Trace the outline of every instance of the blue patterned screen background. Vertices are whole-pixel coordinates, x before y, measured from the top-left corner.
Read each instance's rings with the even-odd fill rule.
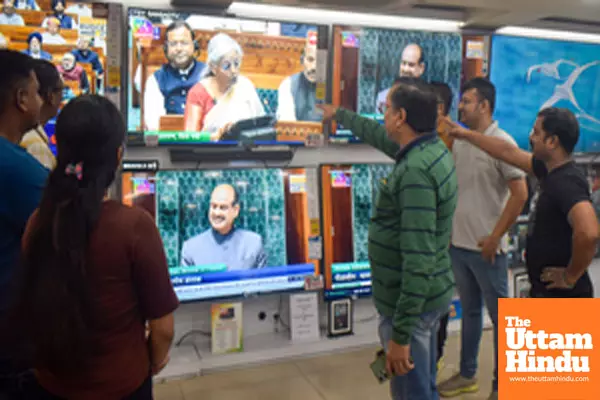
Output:
[[[457,104],[461,81],[462,57],[462,38],[460,34],[454,33],[442,33],[402,30],[396,30],[368,28],[362,30],[360,49],[358,93],[358,113],[376,113],[376,101],[377,95],[380,91],[390,87],[399,73],[401,54],[405,46],[412,43],[417,43],[423,49],[426,67],[423,77],[427,82],[438,81],[447,83],[451,88],[455,97],[451,114],[455,119]]]
[[[393,164],[357,164],[352,166],[352,174],[353,236],[354,262],[361,262],[368,261],[368,230],[373,210],[377,197],[379,186],[381,180],[388,177],[394,166]]]
[[[210,228],[208,214],[212,190],[219,184],[228,183],[234,185],[239,194],[241,210],[235,225],[261,235],[268,258],[267,266],[287,266],[285,199],[284,179],[282,170],[277,169],[246,169],[242,170],[198,171],[159,171],[157,175],[157,184],[156,188],[157,204],[156,220],[164,244],[169,266],[180,266],[180,249],[185,241]]]
[[[501,127],[514,137],[521,148],[529,149],[529,133],[535,122],[537,114],[541,109],[549,106],[564,107],[569,109],[577,115],[580,125],[580,138],[575,151],[582,152],[600,152],[600,91],[596,90],[600,84],[600,46],[592,44],[505,36],[493,36],[490,70],[491,78],[497,89],[497,103],[495,115]]]

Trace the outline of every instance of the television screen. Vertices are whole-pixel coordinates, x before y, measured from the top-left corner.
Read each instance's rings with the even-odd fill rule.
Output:
[[[345,297],[356,297],[369,296],[371,292],[371,275],[368,254],[368,229],[380,183],[384,179],[392,172],[393,164],[356,164],[354,165],[329,165],[321,167],[323,237],[325,289],[325,298],[330,299]]]
[[[105,69],[106,41],[106,28],[108,9],[106,4],[96,3],[92,4],[72,3],[63,1],[39,0],[3,0],[3,11],[0,15],[0,47],[20,51],[34,58],[48,60],[56,65],[63,79],[63,105],[81,93],[103,93],[103,74]],[[54,137],[54,129],[56,117],[44,122],[51,149],[56,155],[56,145]]]
[[[600,85],[600,60],[598,56],[600,46],[596,44],[506,36],[493,36],[492,41],[491,65],[490,67],[491,79],[497,87],[497,102],[495,115],[501,127],[514,137],[521,148],[529,149],[529,137],[539,111],[551,106],[568,108],[576,115],[580,125],[580,136],[575,152],[600,152],[600,100],[594,90],[589,90]]]
[[[322,134],[321,115],[316,111],[317,91],[325,82],[317,82],[317,71],[325,69],[319,64],[327,62],[326,57],[317,57],[319,35],[327,36],[327,28],[307,25],[206,16],[186,13],[129,9],[129,44],[128,121],[131,142],[162,144],[236,144],[241,142],[302,145],[309,134]]]
[[[456,33],[441,33],[405,30],[394,30],[375,28],[356,28],[345,26],[337,26],[333,28],[334,47],[332,103],[368,117],[374,118],[382,123],[386,96],[397,77],[401,76],[421,78],[428,82],[440,82],[448,84],[454,94],[453,104],[450,115],[456,117],[456,107],[461,79],[462,42],[461,35]],[[343,143],[357,141],[349,131],[339,124],[330,136],[330,142]]]
[[[244,169],[209,171],[159,171],[155,174],[141,172],[125,174],[123,180],[123,202],[141,206],[154,213],[165,248],[172,280],[176,293],[181,301],[206,300],[284,291],[304,290],[306,277],[319,275],[318,261],[309,259],[309,243],[310,224],[307,202],[307,178],[305,169]]]

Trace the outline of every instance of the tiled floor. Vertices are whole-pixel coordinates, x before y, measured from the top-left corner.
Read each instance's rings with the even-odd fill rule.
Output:
[[[268,365],[209,375],[187,380],[174,381],[155,385],[155,399],[160,400],[337,400],[384,400],[389,398],[387,385],[379,385],[373,377],[368,366],[374,356],[375,348],[354,352],[299,360],[292,362]],[[480,356],[480,367],[479,376],[481,389],[479,393],[456,398],[468,400],[485,400],[490,392],[493,366],[493,337],[491,332],[484,332]],[[458,336],[451,336],[447,343],[444,367],[440,375],[440,380],[448,377],[457,369],[460,349]]]

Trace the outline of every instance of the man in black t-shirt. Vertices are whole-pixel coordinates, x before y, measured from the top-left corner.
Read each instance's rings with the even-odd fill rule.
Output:
[[[495,158],[515,166],[535,176],[539,182],[536,197],[532,200],[526,248],[526,263],[530,281],[532,286],[531,297],[567,298],[576,297],[593,297],[593,287],[587,270],[596,252],[599,229],[594,209],[591,202],[589,185],[584,174],[570,157],[579,137],[579,124],[573,113],[566,109],[552,107],[540,111],[530,138],[533,154],[520,149],[509,142],[468,130],[455,124],[450,134],[457,139],[466,140]]]

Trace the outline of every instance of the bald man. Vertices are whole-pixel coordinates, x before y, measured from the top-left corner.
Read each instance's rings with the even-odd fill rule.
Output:
[[[419,44],[411,43],[405,47],[402,53],[399,71],[399,76],[404,77],[421,78],[425,71],[426,66],[424,60],[424,54],[422,49]],[[378,94],[376,102],[376,112],[384,114],[384,110],[389,89],[390,88],[383,90]]]
[[[211,228],[200,234],[188,240],[183,244],[180,263],[184,266],[201,266],[221,264],[226,265],[228,271],[245,270],[266,267],[267,257],[264,251],[262,237],[257,234],[234,226],[235,221],[239,215],[240,210],[239,197],[234,187],[228,184],[223,184],[216,187],[211,194],[210,204],[208,216]]]
[[[278,90],[278,98],[277,119],[283,121],[307,121],[320,122],[323,116],[316,109],[316,77],[317,52],[316,33],[311,30],[307,36],[306,45],[303,51],[301,58],[303,69],[302,71],[288,77],[283,80]]]

